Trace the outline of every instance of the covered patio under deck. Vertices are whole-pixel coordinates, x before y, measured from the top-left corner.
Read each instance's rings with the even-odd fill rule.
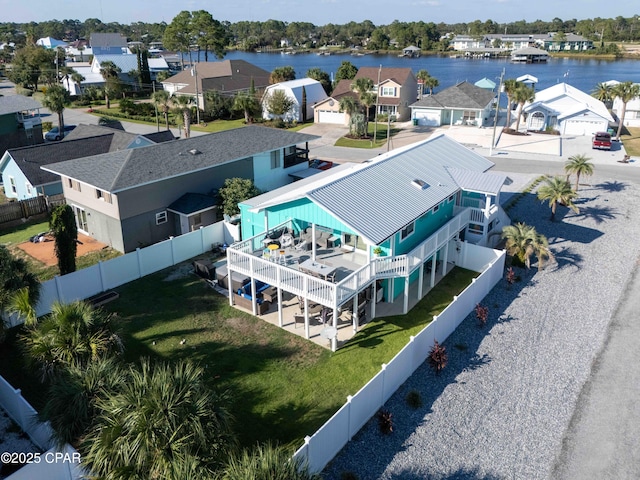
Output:
[[[307,339],[322,334],[333,350],[337,349],[338,343],[352,337],[357,331],[363,315],[368,319],[383,315],[406,314],[451,267],[454,261],[460,257],[459,234],[468,225],[469,213],[468,208],[457,215],[408,254],[376,258],[367,258],[366,253],[355,251],[346,252],[338,247],[306,250],[293,243],[285,247],[269,250],[268,232],[274,231],[293,232],[294,222],[290,221],[272,228],[267,232],[235,244],[227,249],[227,260],[229,273],[238,272],[250,279],[245,295],[251,302],[253,315],[258,315],[258,303],[253,299],[260,298],[259,290],[266,285],[274,288],[271,309],[276,306],[274,323],[283,328],[290,324],[295,331],[296,322],[286,317],[304,312],[304,335]],[[376,312],[379,287],[379,281],[387,280],[390,286],[386,294],[388,301],[394,282],[402,282],[405,291],[388,304],[380,303],[381,312]],[[333,281],[311,275],[305,267],[309,261],[329,267],[336,272]],[[308,314],[313,304],[323,305],[329,312],[324,316],[332,319],[329,326],[321,323],[320,332],[316,333],[318,325],[314,325],[314,318]],[[236,304],[235,292],[229,292],[230,305]],[[293,309],[287,302],[287,297],[295,299]],[[345,309],[354,313],[345,317]]]

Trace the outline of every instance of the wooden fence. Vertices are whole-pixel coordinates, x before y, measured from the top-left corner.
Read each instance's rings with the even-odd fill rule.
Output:
[[[0,205],[0,224],[22,219],[26,219],[34,215],[46,213],[56,206],[65,203],[64,196],[61,194],[52,196],[39,196],[34,198],[3,204]]]

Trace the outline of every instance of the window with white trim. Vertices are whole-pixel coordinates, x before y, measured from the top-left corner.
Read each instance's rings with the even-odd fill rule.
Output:
[[[68,187],[74,190],[81,191],[81,187],[79,182],[70,178],[68,178]]]
[[[165,211],[160,212],[156,213],[156,225],[160,225],[166,223],[168,219],[167,218],[167,212]]]
[[[439,210],[440,206],[439,204],[435,206],[434,206],[432,210],[434,214]]]
[[[30,183],[29,182],[25,182],[25,186],[27,195],[32,195],[32,187]]]
[[[383,86],[381,89],[381,96],[384,97],[395,97],[396,95],[396,88],[394,87],[387,87]]]
[[[411,223],[401,230],[401,240],[405,240],[408,237],[414,232],[415,226],[414,222]]]

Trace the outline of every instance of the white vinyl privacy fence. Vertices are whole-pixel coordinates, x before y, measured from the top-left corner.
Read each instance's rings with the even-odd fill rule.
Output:
[[[187,260],[211,250],[213,244],[231,244],[239,238],[239,227],[222,221],[195,231],[146,247],[124,255],[63,276],[58,276],[42,284],[41,289],[41,297],[37,307],[37,316],[50,313],[52,304],[56,301],[67,303],[72,301],[85,299]]]
[[[307,462],[312,472],[320,472],[394,393],[426,359],[435,339],[441,343],[450,335],[475,307],[483,299],[502,277],[504,269],[505,253],[488,250],[495,255],[482,271],[462,293],[454,298],[452,303],[416,336],[411,338],[408,344],[387,364],[383,364],[380,372],[353,396],[349,396],[346,403],[313,435],[305,438],[305,443],[293,456]],[[469,259],[476,258],[480,263],[484,260],[479,256],[469,255]]]

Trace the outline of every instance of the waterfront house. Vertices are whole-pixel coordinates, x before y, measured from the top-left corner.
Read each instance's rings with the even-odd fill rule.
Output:
[[[433,95],[426,96],[411,105],[412,117],[420,125],[434,126],[453,125],[486,126],[491,116],[491,111],[496,95],[492,91],[465,81],[445,89]]]
[[[216,91],[225,97],[230,97],[242,91],[248,91],[253,85],[257,92],[262,92],[269,84],[270,73],[263,69],[243,60],[225,60],[218,62],[199,62],[190,69],[184,70],[172,76],[161,82],[164,90],[168,91],[170,95],[183,95],[193,97],[198,97],[198,104],[201,109],[205,109],[205,92]]]
[[[627,102],[624,120],[624,126],[635,127],[640,127],[640,97],[636,97]],[[623,104],[621,98],[616,96],[613,100],[612,107],[612,112],[619,117],[622,112]]]
[[[527,130],[539,131],[551,129],[558,131],[562,135],[591,135],[599,131],[607,131],[610,123],[614,121],[605,104],[592,96],[565,83],[560,83],[536,93],[534,101],[524,107],[523,111],[527,116]]]
[[[338,318],[348,311],[348,324],[342,326],[355,332],[366,319],[393,313],[406,313],[455,265],[482,270],[494,251],[486,247],[499,239],[499,232],[509,221],[499,204],[500,189],[507,178],[501,174],[488,172],[494,163],[443,135],[387,153],[362,164],[344,164],[295,183],[240,203],[242,240],[227,249],[228,276],[239,275],[242,288],[232,285],[229,289],[230,303],[250,308],[254,314],[264,313],[265,292],[269,292],[269,301],[277,306],[278,324],[285,328],[285,305],[288,298],[297,298],[295,323],[303,323],[307,339],[316,321],[312,317],[314,306],[320,306],[324,324],[331,324],[337,331],[326,331],[334,350],[337,346]]]
[[[291,174],[308,167],[308,142],[318,137],[305,134],[255,126],[250,126],[237,129],[66,161],[45,166],[44,170],[60,176],[66,201],[73,207],[79,231],[124,253],[213,223],[222,215],[217,212],[217,200],[214,195],[227,178],[239,177],[251,179],[260,190],[270,190],[292,182]]]

